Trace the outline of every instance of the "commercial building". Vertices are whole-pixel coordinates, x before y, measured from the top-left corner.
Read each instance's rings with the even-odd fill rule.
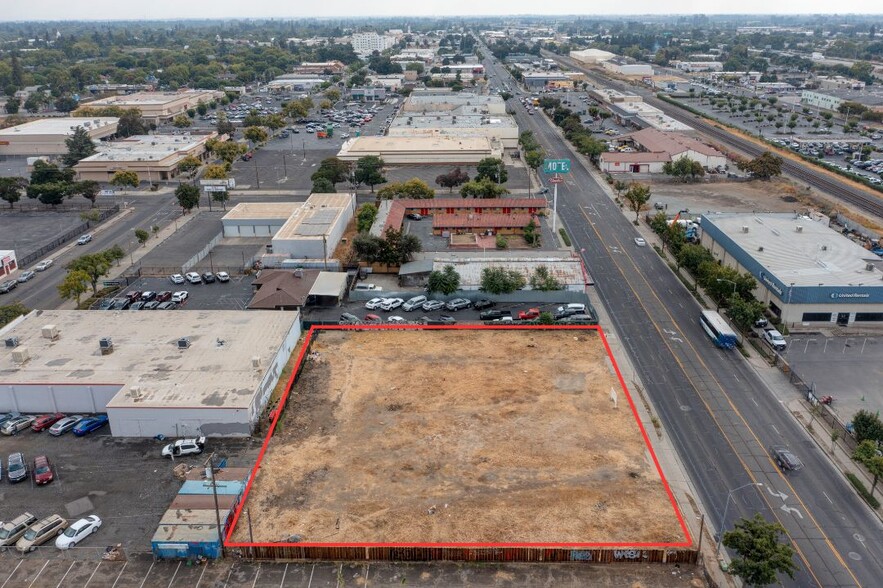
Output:
[[[723,70],[723,63],[719,61],[679,61],[674,64],[677,69],[690,73],[693,72],[721,71]]]
[[[435,198],[431,199],[402,199],[382,201],[370,232],[379,237],[389,228],[400,229],[406,214],[416,213],[422,216],[436,215],[461,216],[494,215],[517,215],[529,217],[545,213],[547,204],[544,198],[505,198],[483,199],[445,198]],[[523,228],[527,222],[519,226]]]
[[[382,87],[354,87],[349,90],[349,98],[352,100],[368,102],[376,102],[385,100],[387,95],[386,89]]]
[[[836,111],[844,100],[835,96],[823,93],[806,90],[802,90],[800,98],[800,103],[804,105],[832,111]]]
[[[814,217],[784,213],[756,214],[727,213],[703,215],[701,219],[702,234],[701,243],[711,251],[714,258],[724,265],[752,275],[758,281],[754,295],[787,324],[829,325],[876,324],[883,322],[883,276],[880,258],[828,226],[827,217]]]
[[[301,320],[298,313],[254,313],[243,311],[188,311],[137,313],[131,312],[50,310],[30,313],[0,330],[0,339],[16,339],[17,346],[0,351],[0,410],[27,413],[107,413],[112,434],[119,437],[185,436],[200,433],[209,436],[250,436],[299,337]]]
[[[346,139],[336,157],[346,161],[355,161],[362,157],[369,155],[379,156],[388,164],[394,165],[415,164],[446,164],[461,165],[476,164],[482,159],[489,157],[501,158],[503,154],[503,146],[499,143],[493,143],[489,138],[481,136],[461,137],[434,136],[430,137],[400,137],[396,136],[364,137]]]
[[[0,250],[0,282],[5,281],[9,278],[10,275],[18,269],[17,259],[15,251],[11,250]]]
[[[67,153],[66,139],[72,135],[78,127],[82,127],[93,141],[98,141],[116,134],[119,119],[115,117],[96,117],[90,118],[65,117],[35,120],[0,130],[0,156],[53,156]]]
[[[395,36],[380,35],[374,32],[353,33],[350,40],[355,53],[361,56],[365,56],[369,55],[375,51],[381,52],[394,46],[396,42]]]
[[[814,79],[820,90],[864,90],[866,83],[859,80],[848,78],[841,76],[820,76]]]
[[[434,114],[414,115],[403,113],[392,121],[387,132],[387,137],[448,137],[456,139],[470,137],[485,137],[494,145],[500,145],[508,150],[518,148],[519,129],[514,119],[510,115],[456,114],[442,113]],[[474,111],[480,111],[480,107],[473,107]]]
[[[314,75],[288,74],[284,74],[267,83],[267,88],[271,91],[277,92],[294,91],[309,91],[327,82],[326,79]]]
[[[613,53],[598,49],[586,49],[584,50],[572,51],[568,54],[571,58],[584,64],[593,65],[607,61],[617,56]]]
[[[207,159],[205,144],[210,138],[217,136],[217,132],[211,131],[204,134],[189,133],[177,135],[141,135],[99,145],[96,153],[80,161],[74,168],[81,180],[109,181],[117,171],[123,170],[136,172],[140,182],[155,182],[172,180],[179,175],[178,165],[184,158],[191,156],[201,160]]]
[[[303,62],[298,66],[294,66],[292,73],[299,74],[308,74],[331,75],[343,73],[346,68],[345,64],[337,60],[323,62]]]
[[[465,92],[454,93],[423,90],[416,90],[404,100],[401,109],[402,115],[417,113],[427,115],[434,115],[444,113],[455,115],[479,114],[488,115],[506,115],[506,104],[500,96],[488,95],[481,95]]]
[[[393,75],[380,75],[370,76],[368,79],[373,85],[382,87],[388,91],[396,91],[401,88],[404,82],[404,74],[395,74]]]
[[[104,98],[81,104],[80,110],[98,109],[108,107],[118,107],[124,109],[136,108],[140,110],[142,118],[148,122],[157,124],[170,121],[176,116],[185,112],[189,109],[198,107],[199,102],[208,103],[223,96],[222,92],[207,90],[182,90],[177,92],[140,92],[132,94]]]
[[[259,203],[243,202],[235,206],[223,217],[222,222],[224,237],[230,237],[234,238],[243,237],[272,236],[276,234],[288,220],[304,205],[300,202],[285,202]]]
[[[693,128],[664,114],[661,110],[642,101],[630,101],[611,104],[609,108],[615,120],[621,125],[630,125],[640,128],[650,127],[662,131],[691,131]]]
[[[560,72],[542,71],[531,71],[523,74],[523,82],[526,88],[530,90],[545,88],[573,88],[573,82],[569,77]]]
[[[452,214],[439,212],[432,215],[433,234],[439,235],[462,234],[470,233],[474,234],[497,235],[521,234],[532,219],[538,226],[539,220],[530,214],[510,213],[506,214],[500,213],[482,213]]]
[[[255,290],[252,300],[248,303],[248,308],[254,310],[298,310],[307,304],[310,291],[321,272],[315,269],[282,270],[278,269],[264,269],[252,285]]]
[[[622,57],[616,57],[602,62],[603,68],[614,73],[626,76],[639,76],[644,77],[653,75],[652,65],[639,63]]]
[[[291,216],[272,237],[273,255],[284,255],[289,259],[328,259],[335,250],[349,222],[353,217],[356,207],[355,194],[312,194]]]
[[[726,156],[716,149],[683,133],[661,132],[651,127],[615,138],[614,143],[620,145],[631,145],[639,151],[633,152],[624,152],[618,151],[602,153],[600,160],[601,170],[606,172],[661,173],[664,162],[673,161],[685,156],[699,163],[706,169],[723,168],[727,163]]]
[[[435,254],[433,260],[433,271],[443,271],[446,265],[453,265],[460,277],[460,290],[481,290],[481,275],[484,268],[496,268],[514,271],[522,275],[526,283],[525,289],[530,289],[530,279],[539,266],[544,266],[565,291],[585,293],[587,278],[579,258],[559,256],[551,253],[535,256],[522,255],[514,251],[508,256],[475,254],[473,258],[462,252],[454,255]]]

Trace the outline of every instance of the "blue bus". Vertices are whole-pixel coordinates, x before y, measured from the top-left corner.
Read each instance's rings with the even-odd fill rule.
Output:
[[[706,310],[700,314],[700,323],[702,327],[715,344],[722,349],[731,349],[735,347],[738,341],[738,336],[730,327],[720,314],[714,311]]]

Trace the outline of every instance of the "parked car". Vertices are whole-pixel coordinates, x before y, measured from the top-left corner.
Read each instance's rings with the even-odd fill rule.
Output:
[[[170,281],[174,284],[181,284],[185,283],[185,279],[183,275],[179,274],[174,274],[169,277]]]
[[[133,311],[141,310],[147,303],[141,301],[137,302],[136,302],[130,306],[128,310]]]
[[[32,431],[37,432],[41,432],[49,428],[61,419],[66,416],[62,413],[56,413],[52,414],[46,414],[37,416],[32,423],[31,426]]]
[[[769,447],[769,451],[772,458],[778,467],[784,471],[794,471],[802,469],[803,465],[799,458],[790,451],[787,447],[776,445]]]
[[[415,310],[422,307],[422,306],[427,300],[426,296],[421,295],[412,298],[403,303],[402,310],[408,312]]]
[[[531,308],[526,311],[518,311],[518,320],[532,320],[538,318],[540,314],[540,310],[537,308]]]
[[[389,323],[398,324],[406,323],[407,322],[405,318],[397,315],[392,315],[387,318],[387,322]]]
[[[764,331],[763,338],[766,343],[777,352],[785,350],[787,346],[787,342],[786,341],[779,331],[773,328],[769,328]]]
[[[61,419],[51,426],[48,433],[53,436],[59,436],[72,430],[77,423],[85,417],[78,415],[70,415],[72,416],[67,416]]]
[[[206,439],[203,435],[196,438],[180,439],[163,447],[161,451],[161,455],[168,458],[199,454],[203,453]]]
[[[9,280],[0,284],[0,294],[4,294],[10,292],[17,287],[17,282],[14,280]]]
[[[441,324],[454,324],[457,322],[455,318],[451,316],[445,315],[441,315],[438,320]]]
[[[0,433],[7,435],[16,435],[17,433],[30,427],[35,420],[35,416],[18,416],[6,421],[0,428]]]
[[[53,259],[47,259],[37,264],[34,268],[38,273],[44,271],[53,265],[54,261]]]
[[[131,302],[128,298],[115,298],[112,305],[110,306],[108,310],[124,310],[128,308]]]
[[[420,221],[424,217],[418,213],[409,213],[406,215],[408,219],[416,221]]]
[[[172,296],[172,292],[168,291],[162,291],[157,294],[156,301],[159,302],[165,302],[171,300]]]
[[[499,319],[508,315],[504,311],[496,310],[489,310],[479,313],[479,320],[486,321]]]
[[[157,293],[153,291],[144,291],[141,295],[139,300],[146,303],[155,300],[157,296]]]
[[[170,301],[176,303],[182,303],[188,299],[189,295],[189,291],[181,291],[175,292],[172,296]]]
[[[213,283],[217,280],[216,279],[214,274],[210,272],[204,272],[202,275],[202,279],[204,283]]]
[[[215,273],[215,276],[219,282],[225,283],[230,281],[230,277],[228,273],[223,271],[222,271]]]
[[[107,415],[94,415],[96,416],[87,417],[83,419],[74,426],[73,430],[74,436],[84,436],[103,427],[108,423],[108,419]]]
[[[77,240],[76,244],[79,245],[84,245],[92,241],[93,237],[91,233],[83,235]]]
[[[379,308],[385,300],[384,298],[373,298],[365,303],[365,308],[369,310],[373,310]]]
[[[35,277],[36,273],[33,271],[24,271],[17,279],[17,283],[24,283]]]
[[[37,517],[29,512],[26,512],[0,525],[0,548],[10,547],[16,543],[18,539],[22,537],[29,527],[37,521]]]
[[[156,308],[156,310],[174,310],[178,308],[178,303],[171,301],[167,301],[159,304]]]
[[[340,316],[339,322],[338,324],[342,325],[346,325],[361,324],[362,321],[356,316],[350,313],[342,313]]]
[[[154,300],[143,304],[145,305],[142,306],[142,310],[154,310],[161,304],[158,300]]]
[[[456,311],[470,307],[472,303],[468,299],[462,298],[456,298],[452,300],[447,302],[445,306],[447,310],[452,311]]]
[[[54,474],[52,470],[50,462],[46,456],[37,456],[34,460],[34,468],[33,472],[34,480],[37,485],[44,485],[50,483],[54,478]]]
[[[8,421],[14,418],[21,416],[20,412],[10,412],[8,413],[4,413],[0,414],[0,428]]]
[[[480,299],[473,304],[473,308],[480,311],[485,309],[495,307],[496,303],[488,299]]]
[[[192,284],[197,284],[202,282],[202,278],[198,273],[194,272],[187,272],[184,277],[187,281]]]
[[[558,321],[562,324],[579,325],[592,325],[597,324],[597,320],[588,314],[578,313],[563,318]]]
[[[58,536],[54,544],[58,549],[65,550],[75,546],[85,538],[97,532],[103,523],[97,515],[91,515],[75,522],[65,529],[63,533]]]
[[[131,304],[140,300],[142,295],[141,291],[133,290],[133,291],[126,292],[124,296]]]
[[[382,324],[382,318],[375,314],[366,314],[363,321],[367,324]]]
[[[381,310],[387,311],[391,311],[403,305],[404,300],[400,298],[386,298],[380,306]]]
[[[30,526],[16,543],[16,549],[21,553],[34,551],[37,547],[50,540],[51,538],[61,534],[68,525],[67,520],[56,514],[47,517]]]
[[[427,312],[432,312],[441,309],[445,307],[445,303],[443,301],[435,300],[428,300],[422,304],[422,309]]]

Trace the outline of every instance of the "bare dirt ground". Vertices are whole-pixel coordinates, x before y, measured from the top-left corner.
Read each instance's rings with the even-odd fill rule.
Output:
[[[777,212],[789,212],[806,209],[808,202],[787,180],[774,179],[767,182],[759,182],[672,183],[668,181],[650,182],[652,191],[651,204],[658,201],[669,204],[667,212],[673,214],[685,208],[696,214],[711,212],[743,212],[747,210]],[[651,215],[656,211],[650,210]]]
[[[464,330],[321,331],[275,432],[248,499],[255,541],[283,541],[296,534],[305,542],[346,543],[461,543],[465,542],[592,543],[682,542],[686,539],[599,337],[594,331]],[[233,541],[248,541],[247,525],[239,524]],[[618,408],[613,407],[610,390],[618,390]]]

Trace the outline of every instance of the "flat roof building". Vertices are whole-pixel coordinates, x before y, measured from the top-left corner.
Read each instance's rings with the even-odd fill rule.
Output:
[[[65,140],[72,135],[78,127],[84,128],[91,139],[97,141],[116,134],[119,119],[115,117],[62,117],[35,120],[0,130],[0,156],[45,156],[62,155],[68,152]]]
[[[140,92],[132,94],[104,98],[82,104],[78,111],[114,106],[124,109],[136,108],[140,110],[142,118],[149,122],[156,123],[167,122],[191,108],[196,108],[200,101],[206,104],[223,96],[222,92],[207,90],[182,90],[177,92]]]
[[[273,255],[283,254],[289,259],[328,259],[335,250],[349,222],[354,216],[356,205],[355,194],[336,194],[312,194],[290,217],[275,234],[272,239]]]
[[[660,173],[665,162],[676,160],[684,156],[699,163],[706,169],[723,168],[727,163],[726,156],[715,148],[683,133],[659,131],[653,128],[647,128],[615,138],[615,143],[631,143],[638,148],[639,152],[606,152],[601,154],[599,163],[602,171],[609,172]]]
[[[401,107],[401,115],[448,113],[456,115],[477,114],[494,115],[506,115],[506,104],[500,96],[490,95],[486,96],[463,92],[456,93],[431,91],[433,90],[415,90],[406,98]]]
[[[233,207],[222,219],[224,237],[241,237],[272,236],[303,206],[303,202],[282,202],[262,203],[242,202]]]
[[[90,413],[108,413],[112,435],[120,437],[184,436],[200,433],[209,436],[246,436],[251,434],[300,335],[300,318],[297,312],[195,311],[181,310],[163,313],[135,313],[123,311],[86,311],[50,310],[30,313],[0,330],[0,338],[17,337],[19,346],[0,352],[0,411]]]
[[[510,115],[454,114],[446,113],[403,114],[396,117],[388,127],[387,137],[448,137],[456,139],[466,137],[486,137],[494,144],[501,143],[503,148],[514,149],[518,147],[519,130],[516,122]],[[479,106],[473,109],[480,110]]]
[[[826,217],[813,217],[788,213],[750,214],[727,213],[703,215],[701,219],[702,234],[701,242],[721,264],[752,274],[758,282],[754,295],[788,325],[813,324],[847,325],[855,323],[883,323],[883,276],[880,257],[830,228]]]
[[[344,142],[337,157],[345,161],[355,161],[362,157],[369,155],[379,156],[389,165],[417,164],[458,164],[463,165],[476,164],[482,159],[489,157],[501,158],[503,154],[503,146],[499,143],[493,143],[489,138],[481,136],[463,137],[436,136],[428,137],[398,137],[394,136],[370,137],[349,138]]]
[[[573,59],[586,64],[598,64],[616,57],[616,54],[606,51],[598,49],[584,49],[586,50],[570,51],[569,56]]]
[[[211,131],[204,134],[191,133],[167,135],[162,134],[133,136],[122,140],[104,143],[98,146],[98,152],[80,161],[73,167],[81,180],[109,181],[118,170],[132,171],[138,174],[139,181],[153,182],[173,180],[179,175],[178,165],[185,157],[192,156],[204,161],[206,154],[205,144],[207,140],[216,136],[217,132]]]

